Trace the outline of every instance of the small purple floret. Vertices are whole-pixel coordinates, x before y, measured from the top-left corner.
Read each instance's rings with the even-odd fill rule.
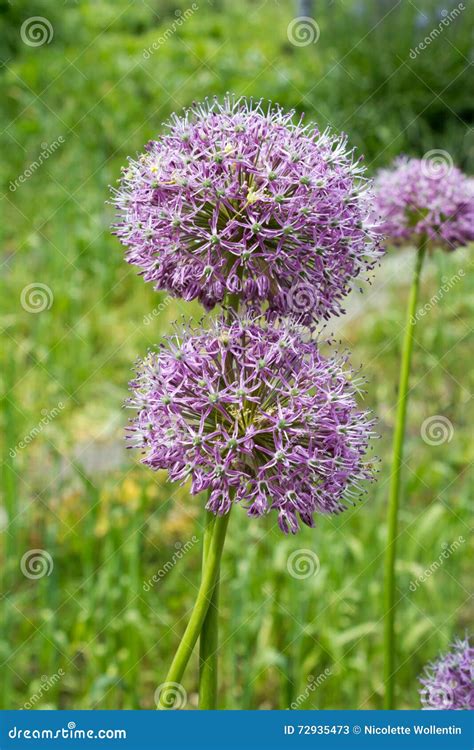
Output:
[[[433,152],[433,156],[428,155],[422,159],[401,157],[396,160],[393,168],[381,170],[375,182],[376,196],[376,212],[382,216],[381,230],[386,236],[388,241],[397,245],[412,243],[416,244],[426,235],[432,246],[451,251],[474,240],[474,182],[453,165],[445,152]]]
[[[467,637],[463,640],[456,640],[450,652],[441,657],[435,662],[426,667],[424,677],[420,679],[423,687],[420,692],[422,705],[425,709],[440,710],[474,710],[474,650]]]
[[[279,321],[241,320],[236,317],[230,322],[216,320],[209,330],[183,331],[170,339],[156,352],[152,352],[139,364],[136,378],[131,384],[133,395],[128,404],[139,412],[129,428],[129,437],[145,454],[143,462],[155,470],[167,468],[171,481],[191,482],[191,493],[209,490],[208,509],[216,514],[227,514],[233,502],[242,503],[250,516],[259,517],[275,509],[280,527],[285,533],[298,531],[300,521],[313,527],[313,513],[339,513],[361,493],[360,481],[372,478],[371,466],[365,458],[373,424],[367,413],[357,409],[354,384],[343,360],[323,357],[314,341],[302,338],[301,333]]]

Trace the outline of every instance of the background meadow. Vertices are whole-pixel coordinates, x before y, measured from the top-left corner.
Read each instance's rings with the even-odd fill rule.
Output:
[[[213,94],[235,93],[271,99],[347,134],[364,154],[370,175],[401,152],[420,157],[436,148],[470,174],[474,166],[472,78],[472,6],[432,2],[316,2],[317,41],[299,46],[287,31],[297,12],[296,2],[164,1],[0,2],[1,49],[2,163],[1,379],[3,467],[0,519],[0,708],[151,708],[193,603],[200,572],[202,501],[138,464],[138,456],[124,450],[125,399],[133,361],[164,336],[177,316],[200,317],[200,308],[153,292],[123,260],[123,250],[109,229],[114,213],[106,201],[128,155],[135,155],[174,110]],[[223,560],[221,614],[223,708],[380,708],[382,691],[382,571],[390,448],[405,301],[414,257],[410,251],[390,250],[362,297],[355,289],[347,305],[348,315],[327,325],[370,380],[364,402],[378,414],[380,474],[363,503],[338,517],[318,518],[317,528],[284,539],[271,518],[251,522],[240,508],[233,512]],[[423,666],[470,624],[469,469],[473,451],[468,365],[472,342],[473,286],[472,247],[449,255],[435,254],[424,267],[420,307],[429,304],[417,327],[399,545],[398,588],[400,637],[398,707],[419,707],[417,678]],[[291,575],[290,554],[304,558],[307,550],[318,556],[318,570]],[[35,15],[47,20],[45,42],[28,39],[25,22]],[[185,680],[188,709],[196,705],[197,657]],[[441,439],[426,432],[442,418]]]

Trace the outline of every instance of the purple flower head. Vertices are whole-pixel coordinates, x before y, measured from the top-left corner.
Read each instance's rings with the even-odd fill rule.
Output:
[[[372,268],[381,254],[375,229],[367,220],[372,207],[371,193],[360,162],[347,147],[345,136],[335,136],[295,119],[295,112],[286,113],[279,107],[227,96],[222,104],[216,100],[191,107],[181,116],[173,115],[166,134],[149,144],[137,161],[130,161],[114,200],[119,211],[115,232],[127,249],[127,261],[139,267],[145,280],[186,300],[199,299],[207,310],[222,302],[226,293],[238,294],[240,299],[260,307],[264,302],[281,313],[305,314],[307,322],[339,312],[342,298],[350,291],[350,281]],[[313,293],[304,310],[294,303],[302,288]]]
[[[440,710],[474,710],[474,648],[467,637],[463,640],[456,640],[450,652],[441,657],[435,662],[425,667],[425,675],[420,681],[424,688],[420,691],[421,701],[425,709]]]
[[[394,168],[381,170],[375,182],[376,194],[376,212],[382,215],[383,222],[381,228],[389,241],[395,244],[417,243],[422,237],[427,236],[433,246],[438,246],[449,250],[453,250],[474,240],[474,195],[473,182],[454,166],[446,152],[432,151],[420,160],[401,157],[395,161]]]
[[[171,338],[156,352],[152,352],[139,364],[136,378],[131,384],[133,395],[128,404],[138,412],[129,429],[129,437],[144,453],[143,462],[155,470],[167,468],[171,481],[191,481],[192,494],[209,489],[208,509],[216,514],[227,514],[233,502],[242,503],[250,516],[260,517],[272,510],[277,511],[280,528],[286,533],[297,533],[300,521],[313,527],[313,513],[338,513],[360,493],[360,480],[370,479],[373,471],[365,459],[373,424],[367,413],[357,410],[354,385],[345,369],[345,360],[327,359],[321,355],[315,342],[303,339],[299,332],[276,320],[252,319],[243,320],[236,317],[229,322],[216,320],[210,330],[183,331]]]

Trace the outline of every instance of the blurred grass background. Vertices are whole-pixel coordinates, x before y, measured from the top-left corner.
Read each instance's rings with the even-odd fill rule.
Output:
[[[0,514],[1,615],[0,620],[0,708],[18,708],[33,699],[36,708],[150,708],[186,621],[199,581],[200,544],[186,545],[194,535],[200,539],[202,501],[138,465],[136,458],[123,450],[124,402],[133,361],[166,332],[175,317],[200,315],[198,307],[177,301],[167,304],[124,263],[122,249],[109,231],[113,211],[105,202],[127,156],[136,154],[171,112],[202,98],[229,91],[271,99],[345,132],[365,155],[370,174],[401,152],[421,156],[433,148],[443,149],[467,172],[473,167],[472,33],[473,9],[470,5],[413,59],[409,54],[456,5],[431,2],[315,2],[318,42],[299,48],[288,41],[287,26],[298,11],[294,2],[197,2],[195,12],[187,2],[128,2],[124,0],[8,2],[0,1],[2,126],[2,295],[2,362],[3,504]],[[303,694],[302,708],[381,708],[381,580],[387,483],[401,334],[412,253],[389,252],[365,296],[349,304],[350,316],[338,322],[337,334],[370,380],[366,401],[379,417],[381,473],[364,504],[338,517],[318,519],[317,529],[286,540],[273,526],[274,518],[250,522],[242,511],[233,513],[224,558],[222,597],[222,708],[286,708]],[[469,602],[468,505],[472,437],[467,366],[474,307],[470,249],[429,259],[422,285],[422,304],[462,268],[465,274],[419,323],[405,469],[399,563],[399,707],[419,707],[417,675],[455,633],[463,633],[473,615]],[[318,576],[296,581],[286,569],[288,554],[303,547],[317,553],[322,567]],[[435,414],[446,416],[455,427],[452,441],[430,447],[419,437],[422,421]],[[32,581],[21,573],[20,558],[31,549],[47,550],[55,565],[50,575]],[[33,15],[47,18],[55,32],[50,42],[34,48],[21,41],[20,26]],[[47,284],[53,305],[37,315],[21,306],[22,291],[31,283]],[[410,591],[410,583],[461,535],[466,540],[427,581]],[[61,144],[16,190],[10,187],[51,143]],[[185,679],[190,708],[196,704],[197,660]],[[168,563],[168,572],[146,592],[143,584]],[[316,689],[307,688],[326,670],[330,672]]]

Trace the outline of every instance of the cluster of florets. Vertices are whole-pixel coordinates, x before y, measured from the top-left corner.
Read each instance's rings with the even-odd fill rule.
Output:
[[[467,637],[463,640],[456,640],[452,647],[452,650],[425,668],[425,675],[420,680],[423,686],[421,692],[421,700],[424,708],[436,710],[474,710],[474,650]]]
[[[416,243],[426,237],[432,246],[438,246],[448,250],[453,250],[474,240],[474,183],[452,164],[444,152],[437,152],[420,159],[401,157],[396,160],[394,168],[381,170],[375,182],[376,194],[376,212],[382,216],[381,230],[393,244]]]
[[[372,195],[361,164],[347,148],[345,136],[335,136],[294,119],[294,112],[286,113],[280,108],[228,97],[221,103],[214,101],[192,107],[181,117],[175,115],[168,124],[168,133],[147,145],[146,152],[124,170],[121,186],[114,195],[119,214],[115,232],[127,249],[127,261],[139,267],[145,280],[186,300],[197,299],[209,310],[230,294],[259,309],[263,303],[282,314],[295,313],[309,320],[325,318],[340,311],[341,300],[350,291],[352,280],[372,268],[381,254],[376,228],[369,221]]]
[[[144,462],[154,469],[167,469],[171,480],[190,481],[192,493],[209,490],[208,509],[216,514],[226,514],[235,502],[246,506],[249,516],[261,516],[274,509],[283,532],[297,532],[300,522],[312,526],[314,513],[338,513],[361,492],[360,483],[373,476],[365,457],[373,426],[368,414],[357,409],[354,386],[343,359],[326,359],[312,340],[283,318],[295,313],[299,323],[310,324],[338,312],[353,280],[371,270],[381,253],[378,226],[371,219],[371,192],[360,162],[347,147],[345,139],[306,125],[279,107],[227,97],[222,104],[208,101],[172,118],[167,135],[149,143],[145,153],[125,169],[120,189],[114,192],[119,218],[114,230],[127,248],[127,257],[155,287],[188,300],[197,299],[209,310],[219,303],[246,311],[247,318],[217,319],[208,330],[183,331],[139,364],[130,405],[138,412],[128,431],[133,443],[144,451]]]
[[[242,320],[237,317],[229,322],[218,320],[209,330],[183,331],[170,339],[157,352],[152,352],[139,364],[136,378],[131,385],[134,394],[129,404],[139,413],[130,426],[130,438],[145,453],[143,461],[153,469],[167,469],[171,480],[190,481],[192,494],[209,489],[208,509],[216,514],[227,514],[233,502],[244,504],[250,516],[261,516],[272,510],[277,511],[280,528],[285,532],[297,532],[300,521],[313,526],[313,513],[337,513],[360,492],[359,482],[371,478],[373,472],[364,458],[372,432],[372,422],[367,413],[358,410],[355,398],[355,387],[342,359],[325,359],[314,340],[304,340],[299,333],[277,321]]]

